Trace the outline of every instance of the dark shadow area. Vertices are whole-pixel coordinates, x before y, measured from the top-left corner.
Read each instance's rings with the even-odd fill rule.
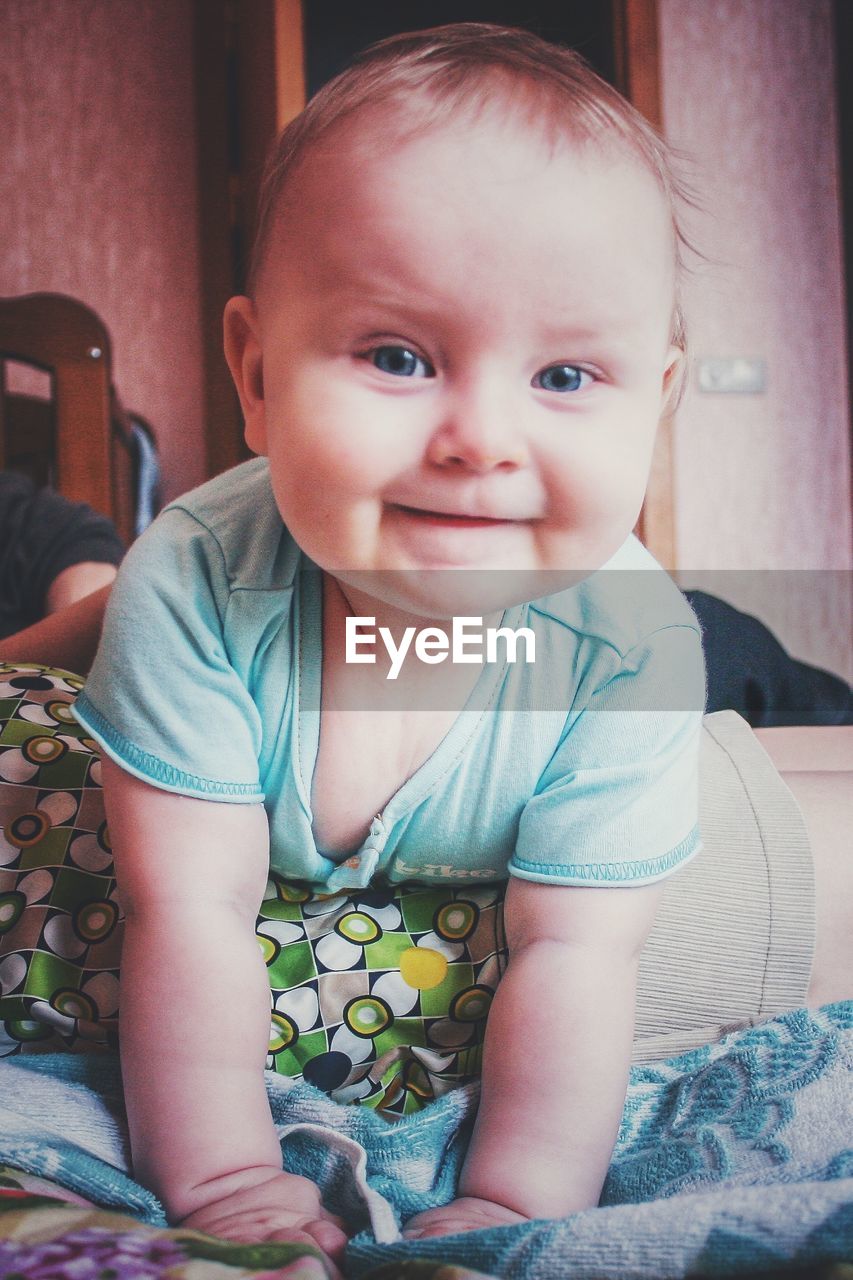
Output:
[[[312,95],[326,82],[348,65],[357,52],[380,39],[405,31],[413,31],[459,21],[486,22],[525,28],[552,42],[570,46],[578,50],[604,78],[614,82],[613,32],[610,5],[590,5],[587,0],[542,0],[538,3],[520,3],[516,0],[417,0],[403,6],[391,0],[377,0],[365,5],[342,5],[334,0],[312,0],[305,7],[305,31],[308,94]]]

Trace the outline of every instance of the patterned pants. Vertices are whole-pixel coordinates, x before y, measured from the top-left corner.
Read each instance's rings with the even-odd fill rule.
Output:
[[[430,1099],[479,1075],[486,1014],[507,959],[502,920],[502,885],[450,890],[414,885],[370,888],[351,894],[320,895],[272,875],[257,922],[257,937],[267,963],[271,992],[271,1029],[268,1066],[289,1077],[306,1079],[339,1101],[360,1102],[393,1117],[419,1109]],[[43,667],[0,663],[0,1054],[116,1048],[123,917],[118,899],[102,796],[98,747],[72,717],[69,708],[84,682],[75,675]]]

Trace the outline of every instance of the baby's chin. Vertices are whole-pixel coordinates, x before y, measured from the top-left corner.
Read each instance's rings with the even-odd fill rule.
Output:
[[[388,538],[354,537],[348,540],[346,562],[340,553],[345,539],[335,540],[338,554],[329,546],[315,547],[312,559],[335,578],[359,592],[362,608],[370,601],[428,620],[445,620],[460,616],[483,617],[569,589],[592,574],[612,557],[626,536],[611,530],[609,536],[591,537],[561,531],[548,538],[533,538],[526,529],[523,535],[489,543],[488,535],[478,536],[479,554],[464,542],[467,531],[462,530],[444,543],[438,538],[432,545]]]
[[[420,566],[371,570],[334,570],[333,575],[346,587],[357,589],[361,603],[368,599],[426,620],[449,620],[455,617],[484,617],[502,612],[506,609],[567,589],[588,575],[584,573],[533,568],[481,567],[448,567],[426,568]]]

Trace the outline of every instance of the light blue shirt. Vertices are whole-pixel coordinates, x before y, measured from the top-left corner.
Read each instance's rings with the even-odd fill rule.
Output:
[[[572,588],[505,610],[501,625],[534,631],[535,663],[508,663],[502,647],[494,663],[484,663],[471,695],[438,748],[375,816],[366,840],[350,855],[325,856],[312,835],[311,787],[319,743],[322,654],[322,575],[291,538],[275,506],[265,459],[237,467],[171,504],[134,544],[119,571],[94,668],[76,706],[76,717],[109,756],[130,773],[161,789],[215,801],[264,804],[269,816],[272,870],[324,893],[355,889],[376,881],[463,885],[517,877],[563,885],[632,885],[660,879],[699,851],[697,758],[705,685],[699,625],[686,600],[633,535],[606,566]]]

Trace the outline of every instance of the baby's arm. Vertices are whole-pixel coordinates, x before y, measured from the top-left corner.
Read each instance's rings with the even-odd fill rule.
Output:
[[[104,760],[104,790],[120,894],[126,917],[122,963],[120,1029],[122,1066],[134,1167],[137,1176],[161,1196],[171,1220],[238,1241],[303,1240],[339,1255],[346,1238],[337,1221],[322,1208],[317,1188],[309,1181],[282,1171],[281,1154],[266,1096],[263,1072],[269,1037],[269,986],[254,927],[268,872],[268,827],[262,806],[220,803],[183,797],[153,788]]]
[[[510,960],[491,1007],[486,1031],[481,1099],[476,1125],[460,1181],[458,1199],[450,1206],[418,1215],[407,1224],[407,1231],[421,1235],[439,1235],[528,1218],[556,1218],[597,1205],[617,1135],[627,1087],[634,1022],[638,957],[652,924],[662,890],[660,883],[634,888],[598,888],[551,886],[511,877],[506,893],[505,918]]]

